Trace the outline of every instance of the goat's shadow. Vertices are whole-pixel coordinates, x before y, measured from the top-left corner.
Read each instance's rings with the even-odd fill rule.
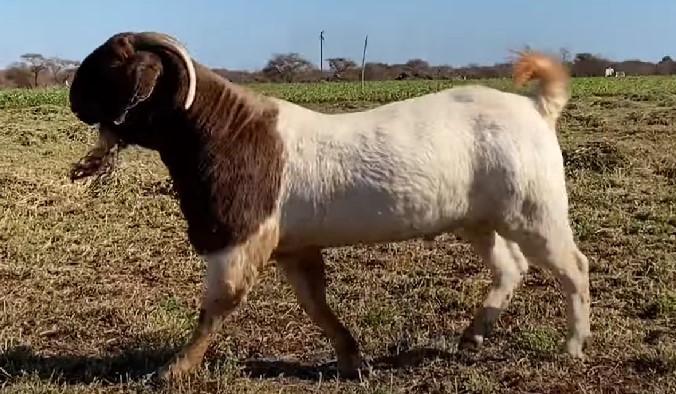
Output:
[[[339,377],[335,361],[325,362],[320,364],[268,359],[250,359],[242,362],[244,366],[243,372],[252,378],[276,378],[281,376],[313,381],[333,379]],[[395,370],[411,368],[415,368],[433,360],[443,360],[464,363],[472,363],[466,353],[453,353],[443,350],[430,347],[416,347],[394,354],[382,355],[366,361],[365,367],[362,371],[362,376],[367,377],[371,371]]]
[[[148,376],[172,357],[179,347],[171,347],[154,344],[154,346],[147,344],[130,343],[116,352],[97,355],[76,355],[72,354],[42,355],[25,346],[18,346],[5,350],[0,356],[0,382],[10,379],[27,375],[35,375],[42,380],[57,380],[62,383],[71,384],[87,384],[95,382],[106,384],[116,384],[126,381],[138,381],[149,378]]]
[[[0,356],[0,382],[26,375],[36,375],[40,380],[51,381],[55,379],[61,383],[70,384],[87,384],[95,382],[106,385],[117,384],[121,382],[139,382],[148,380],[158,368],[169,360],[179,350],[179,346],[164,346],[157,343],[137,342],[131,341],[116,352],[92,356],[74,355],[40,355],[27,346],[19,346],[7,349]],[[255,358],[236,361],[244,375],[253,378],[277,378],[281,376],[313,381],[336,378],[338,375],[335,361],[319,363],[309,363],[261,358]],[[369,359],[364,373],[381,370],[397,370],[417,367],[431,361],[439,359],[464,364],[471,364],[475,362],[475,356],[462,352],[451,352],[431,347],[408,347],[402,350],[400,346],[389,346],[388,354]]]

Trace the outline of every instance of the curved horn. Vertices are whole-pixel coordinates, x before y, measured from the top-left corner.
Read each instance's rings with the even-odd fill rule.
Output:
[[[140,32],[133,35],[133,42],[135,47],[161,47],[169,49],[176,53],[184,63],[188,73],[189,83],[187,96],[184,105],[185,110],[190,108],[195,98],[196,92],[196,74],[194,65],[185,47],[172,37],[164,34],[153,32]]]

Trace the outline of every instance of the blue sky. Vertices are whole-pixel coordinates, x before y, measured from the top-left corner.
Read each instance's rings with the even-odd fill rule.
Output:
[[[553,51],[565,46],[573,52],[592,52],[618,60],[630,58],[657,61],[664,55],[676,56],[676,1],[670,0],[548,0],[275,0],[117,0],[113,1],[97,0],[3,0],[0,9],[0,67],[18,59],[20,54],[28,52],[79,60],[111,35],[120,31],[155,30],[172,34],[184,42],[195,59],[208,66],[235,69],[261,69],[273,53],[298,52],[315,63],[319,60],[318,34],[325,30],[324,58],[344,56],[360,61],[364,35],[369,34],[368,61],[401,62],[418,57],[435,64],[465,65],[469,63],[489,64],[507,59],[510,49],[518,49],[527,44],[534,48]]]

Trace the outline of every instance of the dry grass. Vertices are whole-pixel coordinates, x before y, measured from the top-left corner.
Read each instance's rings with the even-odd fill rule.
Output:
[[[196,392],[330,392],[361,393],[426,392],[673,393],[676,388],[676,215],[676,109],[658,99],[635,101],[617,96],[574,100],[562,121],[561,139],[568,166],[573,221],[582,248],[591,260],[594,340],[586,363],[573,362],[559,352],[564,326],[563,299],[552,276],[533,269],[485,346],[477,355],[460,355],[455,350],[456,339],[483,298],[489,282],[488,272],[466,245],[449,236],[438,239],[434,249],[426,249],[420,241],[328,251],[330,303],[359,339],[374,370],[360,381],[336,380],[331,347],[296,303],[290,289],[272,268],[267,270],[245,306],[232,317],[206,357],[204,368],[178,387],[156,387],[144,380],[144,375],[163,363],[186,339],[195,323],[203,266],[191,250],[184,234],[184,225],[164,169],[155,154],[133,149],[122,154],[120,169],[101,184],[71,184],[67,178],[69,164],[79,158],[92,138],[62,106],[0,111],[0,384],[4,393]],[[335,108],[312,106],[329,111],[350,107]]]

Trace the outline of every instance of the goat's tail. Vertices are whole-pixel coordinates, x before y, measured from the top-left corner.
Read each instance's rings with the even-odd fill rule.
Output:
[[[570,76],[566,67],[561,63],[541,53],[528,51],[518,52],[518,58],[515,63],[513,72],[514,84],[517,88],[522,86],[534,79],[539,80],[538,93],[535,99],[536,106],[541,114],[555,131],[556,122],[570,98]]]

